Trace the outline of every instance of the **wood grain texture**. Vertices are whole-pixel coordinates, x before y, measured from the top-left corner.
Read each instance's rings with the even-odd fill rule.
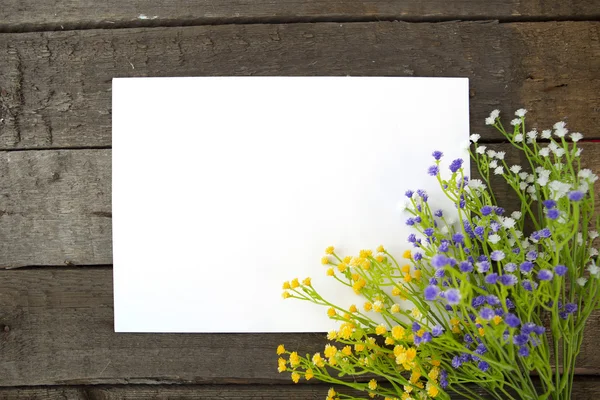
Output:
[[[234,400],[290,400],[325,399],[329,386],[320,384],[299,384],[297,385],[135,385],[113,386],[102,385],[92,386],[65,386],[41,387],[0,388],[0,398],[7,400],[69,399],[70,400],[170,400],[174,399],[187,400],[213,399]],[[572,400],[594,400],[600,397],[600,380],[596,377],[580,377],[575,380]],[[340,388],[345,394],[360,395],[360,394]],[[453,394],[452,399],[462,399]]]
[[[0,386],[42,385],[183,383],[230,384],[289,383],[289,375],[277,373],[275,347],[281,343],[304,354],[321,350],[325,342],[325,333],[296,334],[126,334],[113,332],[113,307],[112,270],[108,268],[80,269],[68,268],[46,269],[0,270],[0,329],[0,380]],[[582,346],[577,373],[600,375],[600,353],[595,351],[600,333],[600,313],[595,313],[588,322],[587,337]]]
[[[472,129],[489,139],[498,138],[494,131],[483,127],[483,120],[493,108],[500,108],[511,119],[513,110],[522,107],[530,109],[531,121],[544,127],[568,116],[571,129],[598,138],[600,121],[600,22],[495,23],[465,22],[430,23],[381,22],[339,24],[235,25],[8,34],[0,34],[0,149],[95,147],[111,145],[111,78],[127,76],[297,75],[447,76],[470,77]]]
[[[245,22],[250,21],[270,22],[301,21],[338,21],[395,19],[399,20],[464,19],[501,19],[516,20],[539,19],[572,19],[595,18],[600,14],[595,0],[574,0],[570,1],[550,0],[510,0],[506,1],[468,0],[450,2],[439,0],[414,0],[398,1],[392,0],[348,1],[334,2],[326,0],[281,0],[277,1],[253,0],[249,1],[229,0],[216,2],[207,0],[194,1],[174,0],[149,2],[108,0],[100,2],[89,0],[69,0],[57,2],[41,2],[33,0],[5,0],[0,11],[0,30],[78,29],[93,27],[122,27],[184,24]]]

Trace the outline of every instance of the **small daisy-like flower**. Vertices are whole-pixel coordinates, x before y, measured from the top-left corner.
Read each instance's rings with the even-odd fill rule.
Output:
[[[544,139],[550,139],[551,137],[552,131],[550,130],[543,130],[541,134],[541,137]]]
[[[527,132],[527,136],[529,140],[533,141],[534,140],[537,138],[538,132],[536,130],[532,130],[532,131]]]
[[[524,117],[527,112],[527,110],[523,108],[519,109],[515,112],[515,115],[522,118],[523,117]]]
[[[513,119],[510,123],[510,124],[514,126],[519,126],[521,124],[522,120],[518,118]]]
[[[594,276],[598,275],[600,272],[600,267],[599,267],[594,263],[593,263],[589,265],[588,268],[589,273]]]
[[[505,258],[505,254],[503,251],[499,250],[496,250],[491,253],[490,257],[493,261],[497,261],[497,262],[502,260]]]
[[[509,327],[515,328],[519,326],[521,322],[519,318],[515,315],[511,313],[507,313],[504,318],[504,320]]]
[[[478,146],[476,149],[476,153],[484,155],[487,147],[485,146]]]
[[[494,174],[497,175],[502,175],[504,173],[504,169],[503,166],[500,166],[494,169]]]
[[[539,150],[539,155],[543,157],[548,157],[550,153],[550,149],[547,147],[545,147]]]
[[[427,286],[424,290],[424,294],[425,300],[430,301],[432,301],[436,299],[440,292],[439,286],[431,285]]]
[[[500,110],[493,110],[490,114],[485,120],[486,125],[494,125],[496,120],[498,117],[500,112],[498,111]]]
[[[498,160],[503,160],[506,154],[506,152],[502,151],[498,152],[496,152],[495,158],[500,159]]]
[[[512,140],[517,143],[521,143],[523,140],[523,135],[519,133],[520,134],[515,135],[514,139]]]
[[[495,151],[490,149],[491,150],[487,150],[486,155],[487,153],[488,157],[493,158],[495,157],[496,153]]]
[[[558,276],[564,276],[566,273],[568,269],[566,266],[562,265],[557,265],[554,269],[554,273]]]
[[[438,325],[437,325],[432,328],[432,335],[435,337],[441,336],[443,333],[444,329],[442,326]]]
[[[587,278],[581,277],[576,280],[576,281],[579,286],[584,287],[587,282]]]
[[[377,381],[375,379],[371,379],[368,384],[369,389],[372,390],[376,390],[377,386]]]
[[[518,174],[522,169],[523,168],[519,165],[513,165],[510,167],[510,171],[514,173],[514,174]]]
[[[460,303],[461,297],[460,291],[457,289],[449,289],[444,292],[446,300],[451,305],[455,305]]]
[[[443,157],[443,153],[441,151],[437,151],[437,150],[433,152],[432,155],[433,156],[435,160],[439,160]]]
[[[493,234],[488,237],[488,241],[493,244],[494,244],[498,243],[501,239],[501,237],[500,236],[496,234]]]
[[[449,167],[449,168],[452,173],[456,173],[462,166],[463,162],[463,160],[459,158],[452,161]]]
[[[537,278],[542,281],[548,281],[552,280],[553,276],[553,273],[549,270],[545,269],[541,269],[537,274]]]
[[[513,286],[518,282],[518,278],[514,275],[510,274],[503,274],[499,279],[500,283],[505,286]]]
[[[569,200],[574,201],[579,201],[583,199],[584,195],[585,194],[580,191],[574,190],[576,191],[573,191],[569,192],[567,196]]]
[[[478,134],[471,134],[469,140],[475,143],[477,143],[478,142],[481,136]]]
[[[428,174],[431,176],[437,176],[439,172],[439,167],[437,165],[433,165],[428,168]]]
[[[519,211],[513,211],[515,212],[511,213],[511,217],[515,220],[519,220],[522,216],[522,213]]]
[[[599,233],[598,232],[594,230],[595,231],[590,231],[588,232],[588,236],[593,240],[599,237]]]
[[[578,132],[575,132],[570,135],[571,139],[573,142],[577,142],[581,140],[583,137],[583,135],[582,134]]]
[[[498,167],[498,163],[497,160],[492,160],[488,165],[490,169],[493,169]]]

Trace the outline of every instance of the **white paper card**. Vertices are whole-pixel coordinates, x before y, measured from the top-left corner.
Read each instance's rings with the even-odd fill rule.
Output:
[[[433,149],[445,152],[444,169],[453,158],[462,157],[469,164],[464,144],[469,136],[468,79],[462,78],[283,77],[206,77],[198,78],[118,78],[113,80],[113,232],[115,327],[116,332],[324,332],[337,325],[326,316],[326,309],[303,301],[282,298],[282,281],[311,276],[315,287],[327,298],[338,305],[362,304],[361,298],[324,274],[327,268],[319,263],[326,247],[333,244],[344,256],[382,244],[399,255],[409,247],[405,239],[411,231],[403,224],[406,217],[397,207],[407,189],[425,188],[434,202],[442,197],[435,179],[427,175]]]

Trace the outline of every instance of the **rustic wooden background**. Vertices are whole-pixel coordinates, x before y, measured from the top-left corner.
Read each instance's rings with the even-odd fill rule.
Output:
[[[0,398],[137,399],[295,399],[324,398],[327,385],[294,385],[276,370],[275,346],[280,343],[310,352],[324,344],[321,334],[114,334],[113,327],[111,228],[111,78],[127,76],[283,75],[458,76],[470,78],[472,132],[481,132],[485,142],[498,143],[499,137],[483,126],[483,119],[493,107],[508,113],[525,106],[541,128],[566,117],[571,129],[600,140],[600,3],[596,0],[337,0],[171,0],[147,2],[135,0],[3,0],[0,5],[0,267],[0,347]],[[600,399],[600,314],[593,316],[578,364],[577,399]],[[585,144],[585,164],[600,172],[600,143]],[[165,132],[165,146],[178,147]]]

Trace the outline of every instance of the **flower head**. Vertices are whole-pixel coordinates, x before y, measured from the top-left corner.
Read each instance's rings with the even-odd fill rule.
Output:
[[[459,158],[452,161],[449,167],[449,168],[452,173],[456,173],[462,166],[463,162],[463,160]]]
[[[439,172],[439,167],[437,165],[433,165],[428,168],[428,174],[432,176],[437,176]]]
[[[553,274],[550,270],[544,269],[540,269],[542,270],[538,271],[537,278],[542,281],[548,281],[552,280],[553,276]]]
[[[461,297],[460,291],[457,289],[449,289],[444,292],[445,297],[447,301],[450,305],[455,305],[460,303]]]
[[[578,190],[576,190],[568,193],[567,196],[569,200],[577,202],[578,201],[582,200],[584,196],[584,193]]]

